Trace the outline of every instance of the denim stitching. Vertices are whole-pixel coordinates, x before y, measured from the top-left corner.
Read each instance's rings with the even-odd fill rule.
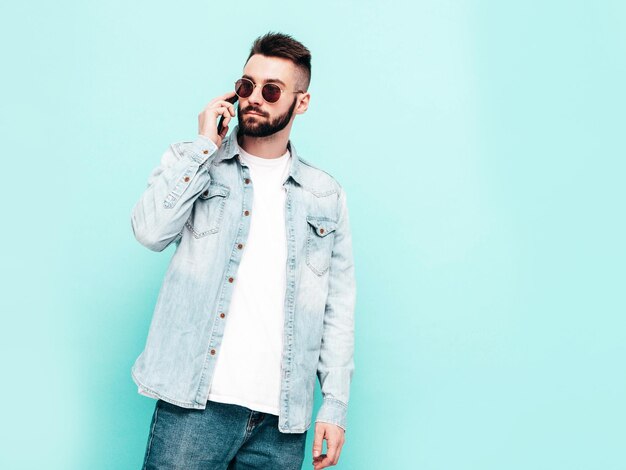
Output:
[[[330,227],[326,235],[319,235],[317,227],[307,218],[308,225],[313,225],[313,231],[317,237],[318,241],[318,245],[322,247],[318,251],[323,250],[324,243],[331,245],[331,250],[334,243],[334,233],[336,229],[336,222],[330,218],[322,217],[312,217],[316,220],[322,220],[330,222]],[[308,227],[309,232],[307,238],[306,263],[316,275],[321,276],[327,272],[330,266],[330,260],[326,266],[321,270],[314,266],[311,260],[311,253],[316,251],[311,248],[316,238],[315,238],[311,232],[311,227]]]
[[[146,470],[146,466],[148,461],[151,449],[153,439],[154,435],[154,430],[156,426],[158,415],[159,402],[157,401],[154,413],[154,418],[151,429],[150,433],[150,437],[144,461],[144,465],[142,470]]]

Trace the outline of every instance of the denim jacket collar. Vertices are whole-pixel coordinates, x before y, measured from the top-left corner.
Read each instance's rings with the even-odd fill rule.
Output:
[[[236,125],[231,133],[227,137],[221,148],[221,157],[215,161],[220,162],[231,159],[239,155],[239,145],[237,140],[237,136],[239,131],[239,125]],[[287,147],[290,152],[292,161],[287,179],[285,181],[290,177],[300,184],[306,186],[303,175],[300,168],[301,160],[296,151],[295,147],[290,139],[287,144]]]

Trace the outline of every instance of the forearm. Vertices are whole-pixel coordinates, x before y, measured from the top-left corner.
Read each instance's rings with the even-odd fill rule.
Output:
[[[131,223],[134,235],[141,244],[154,251],[162,251],[180,234],[191,212],[193,204],[201,192],[208,186],[210,179],[208,168],[216,156],[217,146],[208,138],[199,135],[193,142],[185,143],[180,154],[171,146],[165,151],[158,166],[153,169],[148,179],[148,185],[133,208],[131,214]]]

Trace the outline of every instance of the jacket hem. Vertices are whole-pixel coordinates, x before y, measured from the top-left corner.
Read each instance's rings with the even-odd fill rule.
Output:
[[[138,379],[133,369],[131,369],[131,375],[134,381],[138,387],[138,393],[144,396],[155,399],[160,399],[169,403],[182,407],[186,408],[199,409],[205,409],[207,404],[198,404],[194,402],[189,402],[181,401],[160,393],[151,388]]]

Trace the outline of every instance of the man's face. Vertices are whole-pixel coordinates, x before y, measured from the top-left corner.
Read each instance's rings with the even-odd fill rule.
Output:
[[[237,106],[237,112],[239,124],[239,132],[243,135],[254,137],[267,137],[284,129],[291,121],[299,99],[302,94],[290,93],[295,90],[295,67],[293,63],[286,59],[255,54],[248,60],[242,75],[260,86],[255,87],[252,95],[246,98],[239,98]],[[281,94],[280,99],[274,103],[267,103],[262,96],[262,85],[268,82],[274,83],[284,90]]]

